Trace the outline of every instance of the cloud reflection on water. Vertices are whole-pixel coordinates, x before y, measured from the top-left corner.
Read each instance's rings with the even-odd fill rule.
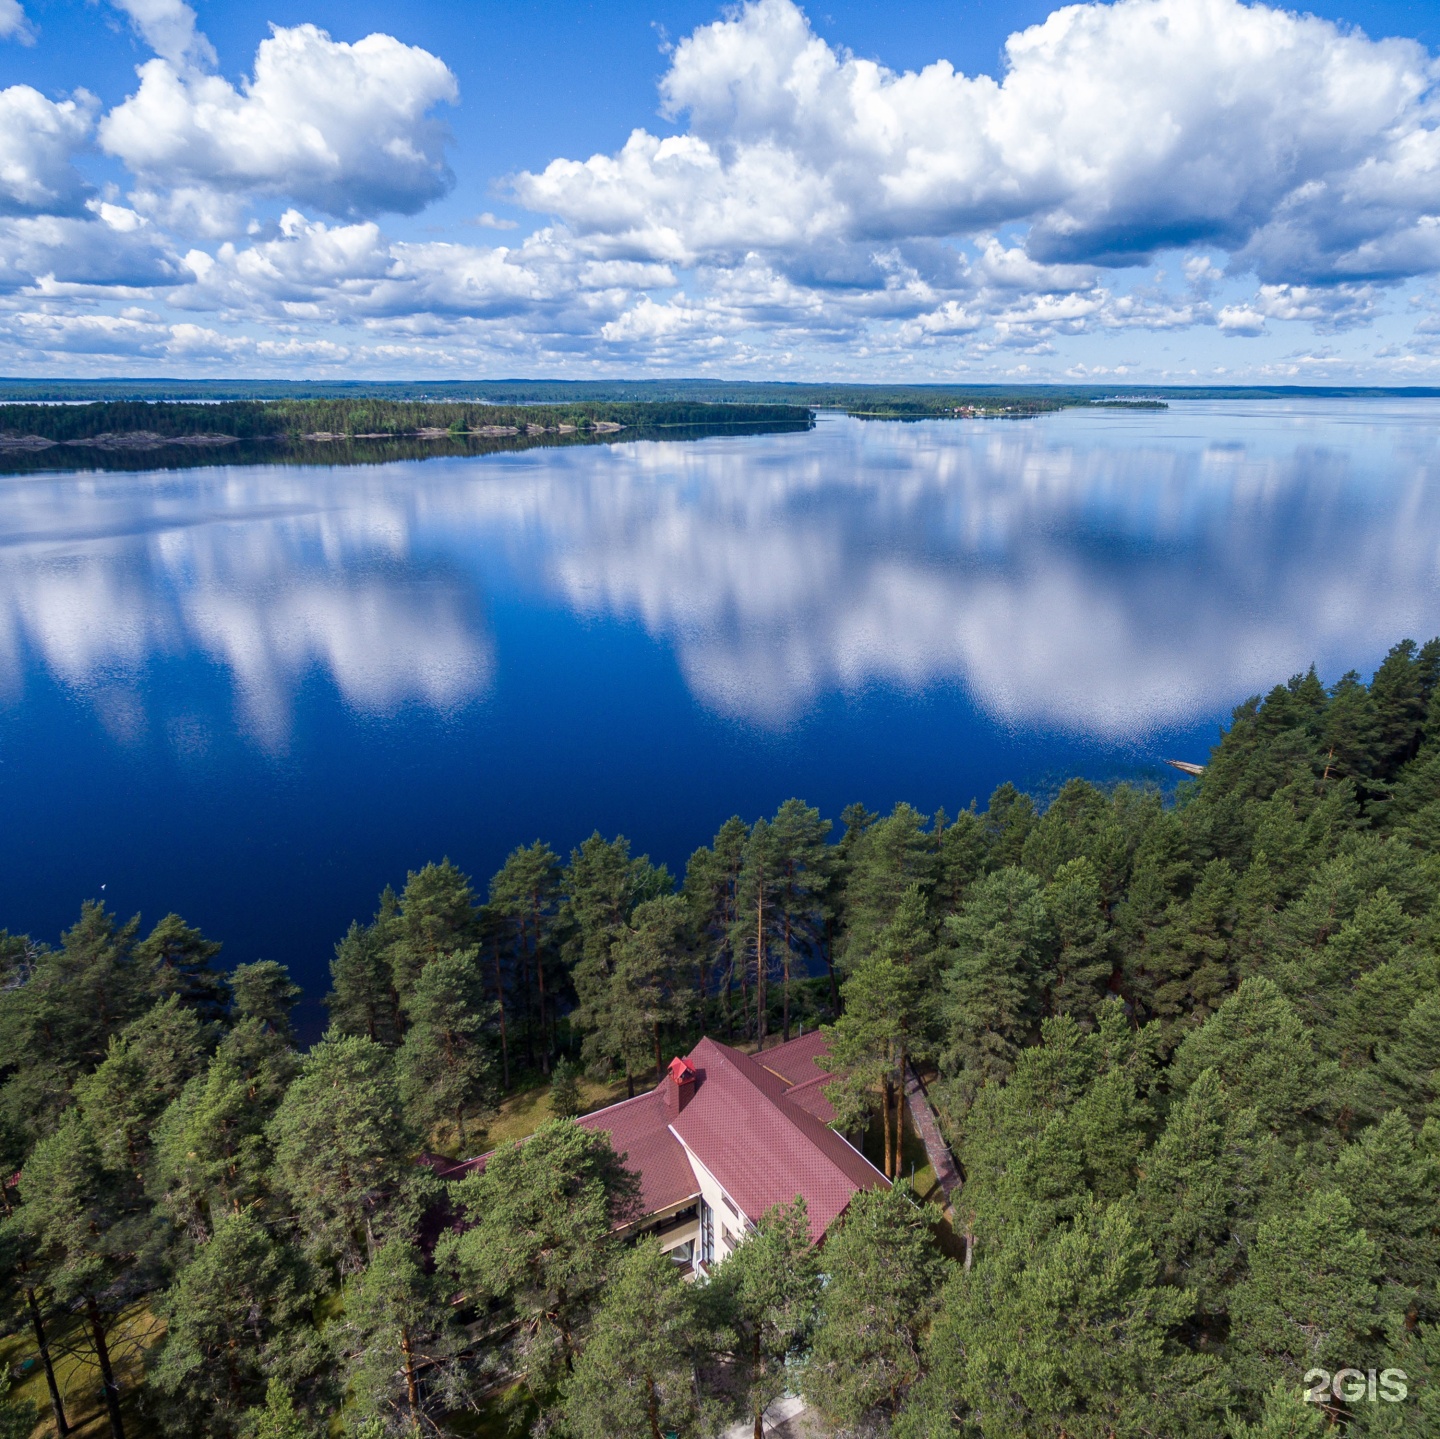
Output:
[[[673,649],[693,695],[711,710],[771,729],[791,723],[825,694],[883,684],[917,692],[953,682],[1003,723],[1118,738],[1211,715],[1315,659],[1326,673],[1374,662],[1398,636],[1440,630],[1440,405],[1310,406],[1297,419],[1279,407],[1189,406],[1161,415],[1064,415],[1036,423],[884,425],[825,420],[813,435],[620,445],[367,469],[243,469],[16,480],[0,485],[0,687],[18,698],[25,664],[38,662],[65,685],[111,696],[159,657],[202,654],[231,673],[243,726],[268,746],[283,745],[295,693],[307,674],[322,670],[356,712],[382,715],[410,703],[450,712],[484,695],[497,671],[486,611],[499,596],[566,608],[593,621],[630,621]]]

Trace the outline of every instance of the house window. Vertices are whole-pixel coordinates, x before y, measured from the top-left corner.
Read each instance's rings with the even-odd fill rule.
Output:
[[[701,1262],[707,1265],[714,1263],[714,1214],[709,1205],[702,1200],[700,1204],[700,1226]]]
[[[722,1241],[727,1253],[735,1248],[735,1238],[726,1226],[722,1223],[721,1230],[721,1235]]]
[[[721,1197],[724,1204],[737,1219],[740,1217],[740,1212],[728,1195],[722,1192]]]

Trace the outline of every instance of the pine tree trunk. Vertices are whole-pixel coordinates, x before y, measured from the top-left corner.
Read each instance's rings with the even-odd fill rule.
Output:
[[[87,1316],[90,1322],[92,1338],[102,1377],[102,1384],[112,1439],[126,1439],[119,1401],[119,1386],[114,1374],[97,1305],[93,1297],[87,1300]]]
[[[493,954],[497,1002],[499,1013],[502,1056],[502,1070],[504,1087],[507,1092],[510,1087],[510,1078],[508,1062],[508,1047],[506,1027],[506,1019],[498,937],[493,942]]]
[[[790,990],[791,968],[791,918],[787,909],[784,925],[784,946],[782,952],[783,998],[782,1042],[788,1042],[790,1035]]]
[[[823,948],[823,958],[827,967],[832,1013],[837,1020],[841,1013],[841,998],[838,980],[833,960],[833,920],[827,920]]]
[[[892,1118],[891,1111],[890,1080],[888,1076],[883,1080],[882,1091],[883,1135],[883,1171],[886,1177],[890,1179],[891,1130]]]
[[[906,1055],[903,1046],[900,1051],[898,1071],[898,1085],[896,1099],[895,1153],[892,1178],[898,1179],[901,1169],[904,1126],[906,1073]]]
[[[55,1374],[47,1337],[43,1325],[41,1312],[33,1289],[27,1286],[24,1291],[29,1315],[45,1374],[58,1436],[68,1436],[69,1428]]]
[[[517,955],[522,971],[522,981],[525,1004],[525,1041],[527,1062],[532,1068],[535,1064],[533,1012],[533,987],[531,981],[529,961],[526,951],[522,923],[517,933]]]
[[[753,1439],[764,1439],[763,1430],[763,1406],[756,1411],[754,1418]],[[760,1369],[760,1344],[759,1329],[757,1325],[754,1337],[753,1350],[753,1359],[755,1371],[758,1377]]]
[[[658,1422],[658,1398],[653,1378],[647,1375],[646,1379],[647,1391],[647,1414],[650,1430],[651,1439],[661,1439],[661,1434]]]
[[[419,1432],[420,1426],[418,1385],[410,1335],[408,1329],[402,1326],[401,1331],[401,1345],[404,1365],[407,1399],[413,1431]]]
[[[765,909],[762,878],[759,900],[757,904],[756,955],[757,981],[757,1049],[763,1050],[766,1033],[766,985],[768,965],[764,935],[764,917]]]
[[[533,928],[534,956],[538,987],[539,1011],[542,1051],[542,1073],[548,1075],[550,1071],[551,1050],[547,1028],[547,1014],[543,956],[541,950],[539,908],[536,896],[532,914]]]
[[[748,1026],[749,1002],[748,971],[750,966],[742,959],[739,967],[741,996],[741,1013],[745,1021]]]

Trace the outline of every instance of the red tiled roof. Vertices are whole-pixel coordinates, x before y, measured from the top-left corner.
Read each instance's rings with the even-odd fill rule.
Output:
[[[828,1047],[823,1032],[817,1028],[810,1033],[790,1040],[780,1045],[763,1051],[754,1057],[766,1068],[771,1070],[793,1085],[803,1084],[823,1074],[828,1079],[834,1077],[821,1069],[816,1062],[819,1057],[828,1054]]]
[[[688,1057],[699,1074],[698,1091],[674,1121],[674,1129],[699,1162],[705,1166],[752,1220],[776,1204],[789,1204],[800,1194],[806,1201],[812,1239],[818,1241],[847,1207],[855,1191],[885,1185],[884,1177],[856,1150],[802,1105],[785,1103],[789,1086],[758,1060],[707,1038],[701,1041]]]
[[[577,1122],[589,1130],[608,1133],[615,1152],[640,1179],[643,1212],[654,1213],[699,1194],[698,1185],[683,1148],[668,1128],[678,1112],[673,1081],[668,1076],[656,1089],[582,1117]]]
[[[812,1239],[818,1242],[859,1191],[888,1183],[858,1151],[827,1125],[835,1115],[822,1090],[832,1076],[814,1063],[827,1048],[818,1031],[752,1057],[706,1037],[684,1061],[697,1076],[683,1110],[674,1078],[670,1074],[652,1091],[583,1116],[577,1122],[591,1131],[608,1133],[615,1152],[640,1179],[643,1211],[649,1215],[681,1204],[700,1192],[686,1149],[712,1174],[750,1219],[757,1220],[773,1205],[792,1203],[798,1193],[806,1200]],[[419,1158],[445,1179],[484,1169],[489,1155],[457,1163],[428,1153]]]
[[[782,1102],[786,1105],[801,1108],[827,1125],[835,1121],[836,1115],[833,1105],[825,1093],[825,1086],[833,1081],[836,1075],[824,1074],[802,1084],[797,1084],[787,1091]]]

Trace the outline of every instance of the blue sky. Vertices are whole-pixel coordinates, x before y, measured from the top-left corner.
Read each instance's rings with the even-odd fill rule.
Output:
[[[1069,8],[934,0],[889,4],[543,3],[184,3],[179,0],[0,0],[0,373],[22,375],[556,376],[718,374],[752,378],[1440,383],[1440,6],[1402,3],[1323,5],[1303,15],[1229,0],[1130,0]]]

